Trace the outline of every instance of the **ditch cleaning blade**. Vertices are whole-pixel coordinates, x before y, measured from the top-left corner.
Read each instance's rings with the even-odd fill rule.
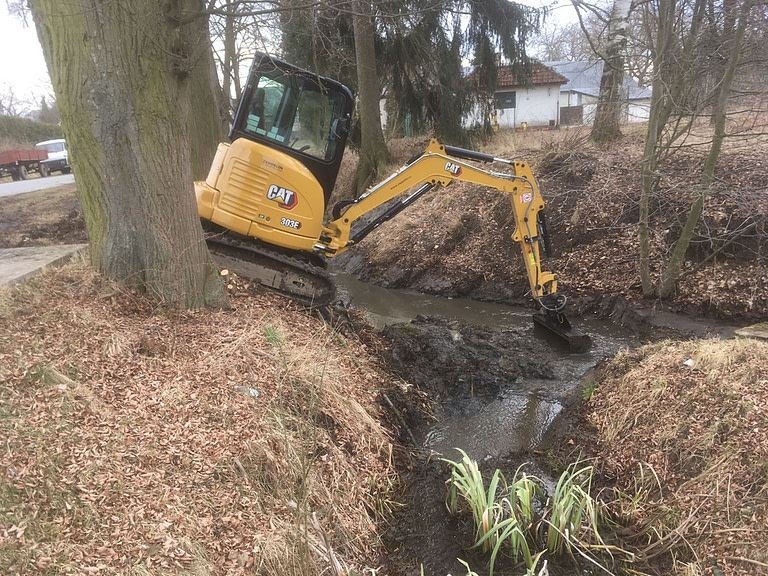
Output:
[[[549,313],[541,311],[533,314],[534,324],[543,328],[565,341],[568,345],[571,353],[581,354],[588,352],[592,344],[590,337],[572,326],[564,313]]]

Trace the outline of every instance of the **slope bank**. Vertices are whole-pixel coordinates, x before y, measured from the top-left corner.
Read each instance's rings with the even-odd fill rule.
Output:
[[[757,138],[729,145],[724,151],[717,171],[720,177],[708,199],[675,298],[661,302],[643,299],[640,287],[637,250],[639,171],[642,148],[642,134],[630,134],[611,147],[597,149],[578,129],[530,134],[498,135],[484,151],[497,157],[529,161],[544,196],[549,234],[554,252],[551,265],[559,275],[559,287],[583,313],[610,310],[618,299],[628,301],[631,307],[662,309],[693,316],[746,323],[763,319],[768,315],[768,262],[764,214],[768,213],[768,145]],[[508,197],[461,182],[448,187],[430,192],[413,209],[402,212],[356,247],[340,257],[346,269],[366,281],[394,288],[410,288],[428,293],[525,304],[528,287],[518,246],[510,240],[514,225]],[[650,230],[652,254],[667,254],[690,207],[702,156],[694,150],[679,154],[669,171],[659,175],[658,191],[652,199]],[[423,151],[425,142],[403,141],[390,144],[395,157],[401,162]],[[651,261],[652,274],[659,274],[661,261]]]
[[[4,574],[318,574],[329,568],[359,572],[375,564],[380,553],[375,520],[396,477],[386,413],[380,408],[379,393],[391,383],[358,339],[274,296],[230,282],[231,311],[178,312],[164,309],[97,276],[83,261],[45,272],[22,285],[0,289],[0,490],[0,571]]]

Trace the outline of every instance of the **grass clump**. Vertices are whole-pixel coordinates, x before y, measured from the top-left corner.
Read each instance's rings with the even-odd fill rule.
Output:
[[[525,473],[521,465],[509,483],[499,469],[495,470],[487,488],[477,463],[460,450],[462,457],[460,462],[445,460],[451,468],[451,477],[449,482],[448,507],[453,514],[467,510],[471,513],[475,529],[475,546],[490,554],[489,574],[492,576],[498,555],[502,554],[516,563],[523,562],[530,574],[534,572],[540,560],[546,553],[555,557],[577,553],[588,558],[586,550],[591,547],[604,547],[598,528],[599,517],[597,504],[590,494],[593,471],[592,467],[573,463],[561,476],[552,494],[548,494],[541,479]]]

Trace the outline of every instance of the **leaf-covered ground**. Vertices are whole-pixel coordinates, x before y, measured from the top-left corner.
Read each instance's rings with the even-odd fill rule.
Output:
[[[0,292],[0,574],[317,574],[330,565],[359,571],[376,561],[378,495],[392,483],[391,441],[378,406],[378,394],[387,384],[363,344],[274,296],[249,293],[232,285],[232,310],[179,313],[155,308],[147,300],[124,291],[76,263]]]
[[[768,422],[768,342],[738,339],[663,342],[619,355],[600,368],[597,378],[588,384],[590,397],[565,417],[545,445],[550,459],[565,464],[578,457],[597,465],[601,486],[600,496],[617,528],[615,544],[635,555],[632,561],[618,564],[617,568],[661,574],[755,575],[768,573]]]

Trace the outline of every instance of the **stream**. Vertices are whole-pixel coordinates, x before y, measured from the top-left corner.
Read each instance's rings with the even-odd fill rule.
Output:
[[[610,322],[590,317],[570,318],[575,326],[592,337],[592,348],[587,354],[571,354],[565,344],[532,323],[532,309],[463,299],[448,299],[405,290],[393,290],[363,283],[347,273],[331,268],[339,299],[349,308],[358,310],[392,343],[388,361],[399,370],[402,379],[427,394],[433,405],[433,419],[415,417],[406,423],[416,444],[413,459],[403,472],[399,501],[404,504],[383,527],[382,536],[389,552],[382,563],[390,576],[437,576],[468,574],[467,569],[458,562],[459,557],[469,562],[475,574],[487,574],[487,560],[470,548],[472,528],[448,514],[446,507],[446,481],[450,473],[440,458],[461,461],[460,449],[486,469],[503,468],[506,476],[523,463],[527,473],[536,475],[551,489],[556,481],[529,457],[568,401],[579,397],[581,380],[600,360],[637,345],[639,338],[628,330]],[[549,566],[553,576],[574,573]],[[411,408],[405,405],[406,421]]]
[[[360,282],[354,277],[339,270],[332,270],[339,297],[350,308],[364,311],[369,322],[379,329],[392,324],[408,323],[418,316],[439,317],[481,327],[496,332],[507,331],[534,348],[537,356],[536,361],[545,363],[550,373],[545,377],[524,375],[515,379],[514,385],[504,387],[493,395],[460,394],[447,400],[437,422],[428,428],[414,431],[417,440],[428,450],[452,458],[457,456],[456,448],[463,450],[473,459],[482,460],[532,448],[536,445],[563,406],[563,400],[580,382],[585,373],[602,359],[637,345],[637,339],[629,331],[603,320],[579,317],[573,323],[592,337],[593,347],[587,354],[572,354],[555,338],[533,324],[530,309],[464,299],[448,299],[405,290],[392,290]]]

